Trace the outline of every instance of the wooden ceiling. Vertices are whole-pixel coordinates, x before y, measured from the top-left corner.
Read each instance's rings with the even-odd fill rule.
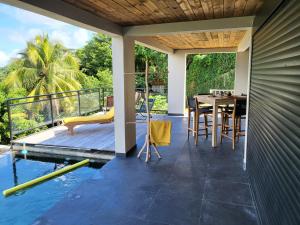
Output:
[[[191,33],[183,34],[167,35],[151,36],[151,39],[155,40],[168,47],[174,49],[186,49],[219,48],[236,48],[247,31],[229,31],[227,32],[213,32]]]
[[[135,25],[153,24],[173,22],[191,21],[208,19],[233,17],[242,16],[249,16],[254,15],[258,11],[262,4],[263,0],[62,0],[94,14],[105,18],[122,26]]]

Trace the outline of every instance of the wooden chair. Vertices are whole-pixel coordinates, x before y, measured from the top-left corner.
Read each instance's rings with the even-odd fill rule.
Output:
[[[221,116],[221,130],[220,143],[222,143],[223,137],[226,137],[232,140],[232,147],[233,151],[235,148],[236,138],[237,136],[239,141],[240,136],[244,136],[245,132],[241,129],[241,120],[245,118],[246,112],[246,99],[240,99],[236,98],[234,102],[234,104],[233,109],[227,109],[222,111]],[[232,119],[232,123],[230,125],[230,119]],[[231,132],[231,136],[230,137],[229,132]]]
[[[194,133],[195,132],[194,138],[195,144],[196,146],[198,143],[198,137],[202,135],[206,135],[205,136],[207,139],[209,134],[208,132],[208,128],[211,127],[211,126],[208,121],[208,115],[212,115],[212,106],[207,106],[207,105],[203,103],[198,101],[196,97],[195,99],[195,107],[196,105],[195,113],[195,117],[194,121],[195,123],[194,125],[195,129]],[[204,122],[200,122],[200,116],[203,115],[204,117]],[[204,124],[203,128],[199,129],[199,124],[202,124],[200,123],[204,123]],[[204,134],[203,133],[199,134],[199,132],[200,130],[204,130]]]

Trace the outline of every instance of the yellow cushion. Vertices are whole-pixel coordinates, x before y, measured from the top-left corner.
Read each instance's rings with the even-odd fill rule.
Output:
[[[99,115],[85,116],[75,117],[65,118],[63,121],[63,123],[67,125],[67,124],[74,123],[104,123],[112,121],[114,117],[114,108],[112,107],[107,113],[103,115]]]

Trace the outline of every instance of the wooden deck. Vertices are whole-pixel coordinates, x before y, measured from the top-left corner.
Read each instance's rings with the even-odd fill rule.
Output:
[[[77,126],[74,130],[74,135],[68,134],[66,126],[58,126],[12,141],[13,150],[17,151],[23,149],[23,143],[25,143],[26,148],[29,152],[37,154],[47,154],[80,157],[95,158],[99,159],[110,160],[114,155],[115,150],[114,123],[108,124],[90,124]],[[137,123],[136,128],[136,139],[138,140],[144,137],[146,130],[146,124],[142,123]],[[154,119],[162,119],[166,117],[165,115],[153,115]]]
[[[115,147],[114,146],[115,142],[114,133],[114,123],[110,123],[108,124],[94,124],[80,125],[75,127],[74,131],[74,135],[70,135],[67,131],[67,128],[64,126],[59,126],[48,129],[13,141],[14,144],[18,144],[20,145],[24,143],[27,145],[42,145],[49,146],[68,147],[76,149],[97,150],[114,152]],[[146,124],[142,123],[137,123],[136,128],[136,138],[137,140],[144,136],[146,132]],[[165,119],[169,117],[165,115],[153,115],[153,119]],[[144,121],[139,118],[142,118],[138,116],[139,120],[137,121]]]
[[[114,151],[114,143],[115,145],[114,136],[114,122],[109,124],[94,124],[82,125],[75,127],[75,134],[71,135],[67,132],[67,128],[64,126],[59,126],[37,133],[30,135],[26,137],[15,140],[14,143],[30,145],[41,145],[52,146],[67,147],[85,149],[97,150]],[[145,135],[145,125],[139,123],[137,126],[137,140],[140,136]]]

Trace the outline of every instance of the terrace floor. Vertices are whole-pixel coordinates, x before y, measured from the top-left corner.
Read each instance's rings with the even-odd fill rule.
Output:
[[[142,160],[136,158],[137,151],[127,158],[115,158],[102,167],[93,178],[83,183],[69,193],[64,199],[35,221],[35,225],[74,224],[133,225],[131,224],[159,225],[252,225],[258,224],[256,211],[251,194],[247,173],[242,169],[243,145],[242,140],[237,146],[236,152],[231,149],[230,141],[224,141],[222,145],[212,150],[210,137],[207,141],[200,137],[198,147],[195,147],[192,140],[188,141],[186,135],[187,119],[180,117],[172,117],[173,125],[171,146],[159,148],[164,159],[158,160],[153,154],[152,161],[147,164]],[[138,138],[138,148],[142,146],[143,138]]]
[[[114,123],[109,123],[105,124],[89,124],[76,126],[74,130],[74,135],[69,134],[66,127],[62,125],[58,126],[23,137],[13,141],[15,143],[31,145],[38,145],[53,146],[68,147],[72,149],[78,148],[79,149],[86,149],[99,150],[110,151],[114,152],[115,147],[114,132]],[[146,125],[142,123],[138,123],[136,127],[137,131],[137,139],[138,139],[145,135],[146,128],[145,127]],[[153,118],[163,118],[163,115],[154,115]]]

